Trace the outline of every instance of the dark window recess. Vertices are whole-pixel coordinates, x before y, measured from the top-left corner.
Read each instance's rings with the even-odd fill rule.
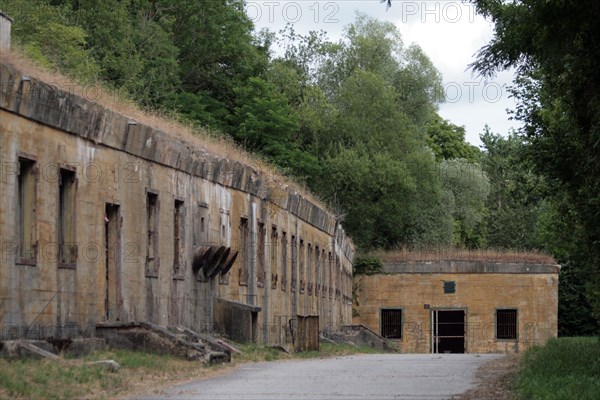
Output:
[[[18,190],[17,197],[18,235],[19,241],[18,246],[18,263],[36,265],[37,253],[36,206],[36,188],[37,174],[35,162],[31,160],[19,158],[19,163]]]
[[[456,285],[455,281],[444,281],[444,293],[447,294],[451,294],[456,292]]]
[[[59,264],[63,267],[75,267],[77,256],[77,247],[75,231],[75,205],[76,183],[76,175],[74,171],[64,169],[60,169],[59,183],[60,187],[59,192],[59,214],[58,219],[59,259]]]
[[[304,241],[303,239],[300,239],[300,243],[298,261],[299,276],[300,286],[299,284],[300,293],[304,293],[305,291],[306,268],[305,261],[305,255],[306,253]]]
[[[291,254],[292,258],[291,265],[292,270],[291,273],[291,291],[296,292],[297,283],[298,263],[298,247],[296,237],[292,235],[291,244]]]
[[[517,339],[517,309],[500,309],[496,311],[496,339]]]
[[[158,201],[158,194],[147,192],[146,206],[147,208],[147,246],[146,269],[145,273],[147,277],[158,277],[159,260],[158,257],[158,209],[159,206]]]
[[[381,312],[381,334],[384,338],[395,339],[402,339],[402,310],[392,309],[382,309]]]
[[[306,269],[306,288],[307,294],[308,296],[312,296],[312,264],[313,258],[312,254],[313,250],[312,251],[312,246],[309,242],[307,245]]]
[[[248,281],[248,263],[249,253],[248,255],[249,247],[249,226],[247,218],[241,218],[240,225],[240,253],[238,257],[239,263],[239,285],[247,285]]]
[[[313,283],[314,291],[315,296],[319,296],[320,290],[320,274],[319,270],[320,264],[319,266],[320,260],[320,251],[318,246],[315,246],[314,275]]]
[[[287,287],[287,236],[286,232],[282,232],[281,243],[281,277],[282,275],[281,282],[281,287],[282,291],[285,291]]]
[[[194,248],[198,246],[207,245],[208,243],[208,233],[209,213],[208,204],[204,203],[198,203],[195,209],[195,216],[190,216],[194,221],[193,225],[194,229],[193,234],[193,244]]]
[[[333,295],[333,287],[334,283],[333,282],[334,278],[333,273],[333,265],[334,261],[332,253],[330,251],[329,256],[329,262],[328,277],[327,282],[328,280],[328,285],[329,299],[332,299]]]
[[[173,237],[174,241],[173,246],[174,247],[173,271],[174,276],[179,277],[183,276],[185,271],[185,262],[184,257],[185,241],[184,206],[184,202],[179,200],[175,200],[174,205],[174,232]]]
[[[265,237],[266,233],[265,228],[265,223],[258,223],[257,260],[258,263],[257,268],[257,280],[258,286],[263,287],[265,279]]]
[[[322,261],[321,270],[321,294],[323,298],[325,298],[327,293],[327,264],[326,251],[324,250],[323,249],[322,254],[321,263]]]
[[[277,286],[278,277],[277,270],[278,272],[277,263],[277,259],[278,251],[277,253],[278,243],[278,235],[276,226],[272,226],[271,239],[270,253],[271,277],[271,288],[276,290]]]
[[[339,256],[336,256],[336,284],[335,299],[339,301],[340,300],[341,292],[341,265],[340,261]]]
[[[228,239],[231,233],[230,213],[228,210],[221,210],[220,221],[222,238],[221,239],[221,244],[225,245],[228,243]],[[219,284],[225,285],[229,285],[230,269],[225,273],[221,272],[219,275]],[[228,256],[232,257],[232,253],[234,254],[233,248]],[[238,258],[239,252],[236,256],[236,260]]]

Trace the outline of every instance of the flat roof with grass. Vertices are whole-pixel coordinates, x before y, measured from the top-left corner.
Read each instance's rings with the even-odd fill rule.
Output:
[[[483,250],[455,249],[451,248],[441,249],[411,250],[404,249],[393,251],[371,253],[383,262],[383,273],[512,273],[516,274],[549,273],[556,273],[560,272],[560,267],[552,256],[538,251],[523,251],[488,249]]]

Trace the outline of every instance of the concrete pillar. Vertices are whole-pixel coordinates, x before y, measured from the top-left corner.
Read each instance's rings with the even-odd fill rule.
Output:
[[[11,40],[11,27],[13,20],[5,14],[0,10],[0,51],[10,50]]]

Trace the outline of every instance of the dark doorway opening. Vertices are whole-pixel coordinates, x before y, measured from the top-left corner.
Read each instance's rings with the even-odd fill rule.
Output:
[[[433,353],[465,353],[466,311],[462,310],[432,310],[432,336],[433,340],[432,347]]]
[[[257,343],[258,337],[258,312],[252,311],[251,314],[251,339],[252,343]]]
[[[120,286],[120,205],[107,203],[105,210],[105,291],[105,316],[106,320],[111,321],[119,320]]]

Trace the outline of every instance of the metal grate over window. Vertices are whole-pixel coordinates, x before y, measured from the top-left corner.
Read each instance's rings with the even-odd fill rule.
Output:
[[[497,309],[496,312],[496,339],[517,339],[517,309]]]
[[[381,334],[384,338],[395,339],[402,339],[402,310],[396,309],[381,309]]]

